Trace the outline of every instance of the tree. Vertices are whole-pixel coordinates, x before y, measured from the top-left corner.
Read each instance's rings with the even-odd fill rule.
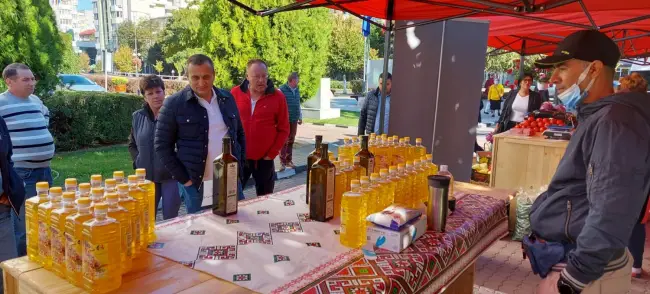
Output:
[[[155,44],[162,28],[159,22],[155,20],[145,20],[135,24],[130,21],[126,21],[120,24],[117,29],[117,38],[120,47],[125,46],[137,51],[139,53],[146,59],[149,48]],[[136,46],[136,41],[137,43],[137,49]]]
[[[89,72],[90,70],[90,59],[89,55],[85,52],[82,52],[79,57],[79,65],[82,72]]]
[[[171,17],[166,24],[161,36],[160,45],[165,56],[169,57],[188,48],[197,48],[201,47],[199,35],[199,31],[201,27],[201,22],[199,18],[199,10],[191,7],[173,11]]]
[[[364,51],[364,39],[361,33],[361,22],[358,18],[344,16],[340,14],[334,17],[330,44],[329,56],[327,64],[328,75],[333,78],[342,79],[344,74],[348,80],[363,77]]]
[[[173,64],[174,68],[175,68],[178,75],[182,75],[185,71],[187,59],[191,56],[195,54],[202,53],[202,50],[197,48],[190,48],[179,52],[166,59],[167,63]]]
[[[72,74],[76,74],[80,73],[81,69],[80,56],[73,50],[72,43],[72,36],[67,33],[60,33],[63,43],[64,47],[63,58],[63,62],[60,71],[62,73]]]
[[[125,73],[135,72],[136,68],[133,59],[133,53],[132,49],[126,46],[120,46],[113,55],[114,62],[116,69],[120,72],[127,72]]]
[[[284,83],[289,73],[296,71],[300,74],[300,85],[303,98],[313,96],[320,85],[320,79],[325,75],[329,39],[331,32],[331,13],[326,9],[313,9],[280,13],[268,19],[253,15],[233,5],[226,0],[205,0],[201,2],[200,17],[200,41],[204,50],[215,61],[216,85],[229,88],[243,80],[247,61],[253,58],[260,58],[266,61],[269,67],[270,78],[278,84]],[[257,9],[282,6],[295,2],[291,0],[250,0],[246,3]]]
[[[157,72],[159,75],[161,71],[162,73],[163,67],[163,62],[159,60],[155,62],[154,68]]]
[[[371,50],[373,49],[377,51],[377,55],[379,59],[383,59],[384,55],[385,39],[385,34],[382,29],[376,26],[371,24],[371,32],[368,38],[369,43]],[[394,32],[391,35],[392,40],[390,50],[390,58],[393,58],[394,46]],[[379,23],[383,23],[381,20]]]
[[[490,55],[486,55],[486,63],[485,70],[489,72],[496,72],[494,73],[505,72],[509,70],[509,69],[513,69],[513,73],[512,73],[515,78],[519,78],[519,71],[515,69],[515,61],[520,59],[520,54],[516,52],[508,52],[504,50],[499,50],[491,52],[495,49],[488,47],[487,53],[492,52]],[[534,73],[534,62],[544,56],[536,53],[535,55],[524,56],[524,71]]]
[[[103,67],[103,63],[102,60],[97,60],[95,64],[94,71],[99,73],[103,73],[104,71]]]
[[[0,58],[0,69],[13,62],[21,62],[27,64],[39,80],[36,87],[36,95],[43,95],[55,88],[58,82],[57,74],[61,68],[64,55],[64,44],[57,29],[54,14],[48,0],[15,0],[13,1],[0,1]]]

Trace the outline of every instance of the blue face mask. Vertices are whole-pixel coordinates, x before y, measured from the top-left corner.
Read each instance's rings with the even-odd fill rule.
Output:
[[[581,74],[577,82],[563,92],[558,95],[558,97],[562,102],[568,111],[575,112],[577,106],[588,94],[588,92],[593,85],[595,79],[592,79],[582,93],[578,85],[584,81],[592,64],[590,64]]]

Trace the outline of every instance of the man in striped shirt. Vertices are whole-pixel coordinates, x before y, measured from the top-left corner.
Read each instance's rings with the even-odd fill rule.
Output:
[[[26,64],[14,63],[7,66],[3,71],[3,78],[9,90],[0,95],[0,115],[5,121],[8,128],[13,146],[13,153],[12,158],[17,173],[24,180],[26,193],[25,198],[29,198],[36,195],[35,186],[37,182],[48,182],[51,186],[52,182],[50,163],[55,151],[53,138],[48,129],[49,121],[49,113],[47,108],[39,98],[33,94],[36,83],[34,75]],[[18,217],[12,214],[16,239],[18,256],[26,256],[25,209],[21,209]]]

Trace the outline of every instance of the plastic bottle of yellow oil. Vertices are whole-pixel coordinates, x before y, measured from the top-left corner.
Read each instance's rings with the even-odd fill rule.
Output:
[[[407,197],[407,203],[409,208],[415,208],[417,203],[416,199],[419,199],[417,183],[417,173],[414,168],[413,161],[407,161],[405,172],[407,175],[408,183],[407,187],[409,191],[409,197]]]
[[[51,187],[49,195],[49,201],[43,203],[38,206],[38,238],[39,242],[38,247],[39,248],[38,253],[40,257],[40,261],[44,268],[50,270],[52,265],[51,244],[51,221],[50,217],[52,210],[57,209],[61,206],[61,197],[63,192],[61,187]]]
[[[120,263],[121,273],[124,274],[128,273],[132,269],[133,251],[133,239],[131,221],[131,216],[127,210],[119,205],[119,195],[116,193],[109,193],[105,196],[108,207],[108,217],[116,219],[120,225],[121,246],[120,257]]]
[[[368,214],[370,214],[381,211],[387,207],[384,207],[382,201],[381,203],[380,195],[390,187],[383,188],[381,183],[380,181],[380,177],[379,173],[372,173],[370,177],[371,182],[370,187],[371,188],[376,191],[377,197],[376,195],[377,198],[374,204],[375,210],[374,212],[368,210]],[[370,207],[370,203],[368,206]]]
[[[67,269],[65,259],[65,249],[66,245],[65,228],[67,215],[68,216],[76,211],[75,198],[76,200],[76,193],[72,192],[64,192],[62,198],[62,204],[60,208],[52,210],[50,217],[51,227],[50,225],[51,235],[51,245],[52,267],[52,272],[65,279],[67,275]]]
[[[449,197],[450,198],[454,197],[454,178],[452,174],[448,169],[448,166],[446,165],[441,165],[439,170],[438,175],[442,175],[446,176],[450,178],[449,189],[448,193]]]
[[[395,193],[393,203],[403,205],[407,202],[405,197],[407,194],[405,193],[406,185],[406,180],[398,171],[398,166],[391,166],[389,169],[389,178],[395,185]]]
[[[90,198],[92,203],[91,204],[91,211],[93,210],[95,205],[99,204],[104,202],[104,199],[105,191],[103,187],[98,187],[96,188],[92,188],[91,191]]]
[[[142,189],[138,186],[138,179],[136,175],[129,175],[127,178],[129,189],[129,194],[132,198],[136,200],[140,209],[141,218],[141,222],[140,239],[141,250],[146,250],[149,243],[148,241],[149,227],[148,223],[150,218],[148,218],[149,212],[148,203],[146,200],[146,191]]]
[[[346,186],[345,190],[346,192],[350,190],[351,189],[350,182],[355,179],[359,180],[358,179],[358,175],[357,171],[355,171],[351,161],[350,159],[346,159],[343,163],[342,170],[346,175]]]
[[[27,250],[28,256],[31,261],[40,263],[39,253],[39,234],[38,211],[39,205],[49,201],[49,194],[48,196],[49,186],[48,182],[38,182],[36,185],[36,189],[37,195],[26,200],[25,203],[25,217],[27,244]]]
[[[366,243],[366,222],[365,217],[367,214],[365,210],[366,206],[363,194],[360,190],[360,180],[353,180],[351,184],[351,190],[343,194],[341,206],[341,216],[340,239],[340,243],[346,247],[355,248],[359,248]]]
[[[125,175],[124,171],[114,171],[113,174],[113,179],[116,181],[117,185],[124,184],[125,184]]]
[[[379,174],[380,176],[380,183],[389,187],[379,195],[379,201],[382,207],[382,210],[393,203],[395,198],[395,194],[396,186],[395,182],[390,180],[389,175],[388,169],[381,169]]]
[[[365,194],[367,199],[366,202],[367,207],[366,210],[367,215],[377,212],[379,192],[375,187],[371,186],[371,182],[370,177],[366,176],[362,176],[360,181],[361,189],[360,191]]]
[[[64,184],[65,192],[70,192],[77,193],[77,185],[78,187],[77,179],[75,178],[66,178]]]
[[[134,258],[138,256],[141,252],[141,246],[142,248],[141,240],[142,215],[143,216],[141,207],[137,201],[129,195],[129,188],[128,184],[119,184],[117,187],[119,197],[119,205],[123,207],[128,211],[131,218],[132,236],[132,242],[133,254]]]
[[[414,147],[414,152],[413,159],[420,159],[420,157],[425,156],[426,156],[426,147],[422,145],[422,138],[416,138],[415,142],[416,142],[415,146]]]
[[[93,218],[90,208],[91,202],[90,198],[86,197],[81,197],[76,200],[77,208],[77,212],[66,217],[65,230],[66,245],[65,249],[66,271],[67,269],[66,279],[71,283],[79,287],[83,287],[82,258],[82,231],[84,222]]]
[[[92,188],[98,188],[102,186],[102,180],[103,182],[102,175],[98,174],[91,175],[90,181],[91,187]]]
[[[409,177],[408,173],[406,171],[406,164],[399,164],[398,167],[398,175],[401,179],[402,180],[401,184],[403,184],[401,192],[403,196],[400,196],[400,204],[408,208],[411,195],[412,190],[410,188],[413,184]]]
[[[365,176],[367,173],[367,172],[366,168],[361,165],[360,162],[360,157],[358,156],[354,156],[354,162],[352,166],[352,168],[355,172],[355,179],[360,179],[361,176]]]
[[[121,238],[120,224],[113,218],[108,217],[108,204],[104,203],[97,203],[94,208],[94,218],[83,223],[82,248],[82,258],[83,288],[89,292],[100,293],[105,293],[113,291],[120,287],[122,280],[120,264]]]
[[[138,178],[138,186],[146,191],[146,199],[148,207],[148,227],[147,244],[156,240],[155,232],[155,217],[156,213],[155,200],[155,183],[146,179],[146,170],[143,168],[138,168],[135,172]],[[333,154],[329,154],[330,158],[334,158]]]
[[[91,187],[90,183],[80,183],[78,189],[78,198],[85,197],[90,198]]]
[[[112,193],[116,193],[117,185],[117,181],[114,179],[106,179],[104,184],[104,188],[105,194]]]
[[[348,157],[350,147],[349,144],[349,138],[345,137],[344,139],[344,143],[342,145],[338,146],[338,151],[337,149],[338,155],[338,161],[340,161]]]
[[[417,191],[418,198],[416,198],[416,204],[415,202],[416,207],[419,207],[421,203],[427,202],[428,198],[428,182],[427,184],[428,169],[426,166],[426,160],[423,155],[419,161],[418,159],[415,169],[417,173],[417,187],[418,193]]]
[[[344,170],[342,170],[340,161],[335,161],[332,163],[336,166],[335,179],[334,205],[334,218],[339,218],[341,213],[341,202],[343,193],[346,192],[347,184],[348,182],[346,176],[347,176]]]
[[[427,163],[430,169],[429,171],[429,175],[436,175],[438,172],[438,166],[432,162],[432,154],[426,154],[426,157]]]
[[[410,137],[404,137],[405,145],[406,149],[406,153],[407,155],[405,160],[408,161],[413,160],[414,156],[414,147],[410,142]]]

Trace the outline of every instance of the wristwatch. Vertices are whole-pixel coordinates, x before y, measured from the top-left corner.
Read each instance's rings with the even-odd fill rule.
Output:
[[[577,294],[581,292],[576,290],[572,287],[572,286],[561,277],[558,279],[557,286],[558,292],[561,294]]]

